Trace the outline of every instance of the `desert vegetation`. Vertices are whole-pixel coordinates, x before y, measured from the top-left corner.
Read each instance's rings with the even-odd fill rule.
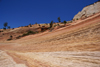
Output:
[[[58,16],[58,21],[61,22],[60,16],[59,18]]]

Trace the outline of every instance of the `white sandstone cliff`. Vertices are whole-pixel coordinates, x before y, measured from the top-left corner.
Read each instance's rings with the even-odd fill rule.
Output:
[[[76,20],[76,19],[80,19],[91,16],[92,15],[96,13],[100,12],[100,1],[97,2],[91,5],[84,7],[82,11],[78,12],[79,13],[75,15],[73,19]]]

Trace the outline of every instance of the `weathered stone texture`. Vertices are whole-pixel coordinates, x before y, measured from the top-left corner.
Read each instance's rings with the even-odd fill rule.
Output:
[[[96,13],[100,12],[100,2],[97,2],[93,4],[88,6],[84,7],[82,11],[78,12],[79,13],[75,15],[73,19],[76,20],[74,19],[78,19],[88,17]]]

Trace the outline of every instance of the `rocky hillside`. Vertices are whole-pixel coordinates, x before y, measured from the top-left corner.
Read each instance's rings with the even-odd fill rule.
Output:
[[[45,31],[44,32],[45,28],[50,26],[48,24],[44,25],[36,25],[28,26],[24,27],[16,28],[12,30],[6,29],[8,30],[1,30],[0,37],[0,67],[100,67],[100,12],[97,11],[97,10],[94,10],[96,13],[92,15],[92,11],[93,13],[92,9],[90,14],[88,10],[87,9],[88,14],[82,14],[80,11],[80,18],[84,17],[85,15],[89,17],[74,21],[70,23],[70,20],[68,24],[56,23],[52,24],[54,25],[52,29],[48,29]],[[32,32],[38,31],[38,33],[37,34],[33,34],[26,36],[22,37],[24,33],[25,34],[29,34],[29,31],[34,31]],[[93,4],[98,6],[95,6],[96,9],[100,6],[100,2],[97,2]],[[89,5],[93,7],[90,7],[88,6],[84,8],[83,13],[86,8],[90,10],[90,9],[94,7],[94,6],[92,5]],[[13,40],[9,40],[8,42],[7,37],[8,39],[11,34],[13,36],[12,39]],[[18,37],[16,36],[21,35],[21,38],[15,39],[13,37]]]
[[[100,12],[100,1],[96,2],[95,3],[90,5],[83,8],[82,11],[78,12],[79,13],[75,15],[73,19],[75,20],[78,19],[83,19],[92,15],[96,13]]]
[[[73,22],[73,25],[67,26],[54,30],[50,31],[46,31],[38,34],[32,35],[27,36],[16,40],[13,40],[5,42],[0,42],[0,64],[3,64],[0,67],[35,67],[74,67],[100,67],[100,13],[95,14],[95,15],[80,21],[78,21],[74,24]]]

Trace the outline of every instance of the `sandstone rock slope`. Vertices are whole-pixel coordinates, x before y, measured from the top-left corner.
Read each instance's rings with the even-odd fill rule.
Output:
[[[78,12],[79,13],[75,15],[73,19],[75,20],[78,19],[88,17],[96,13],[100,12],[100,1],[97,2],[88,6],[84,7],[82,11]]]

